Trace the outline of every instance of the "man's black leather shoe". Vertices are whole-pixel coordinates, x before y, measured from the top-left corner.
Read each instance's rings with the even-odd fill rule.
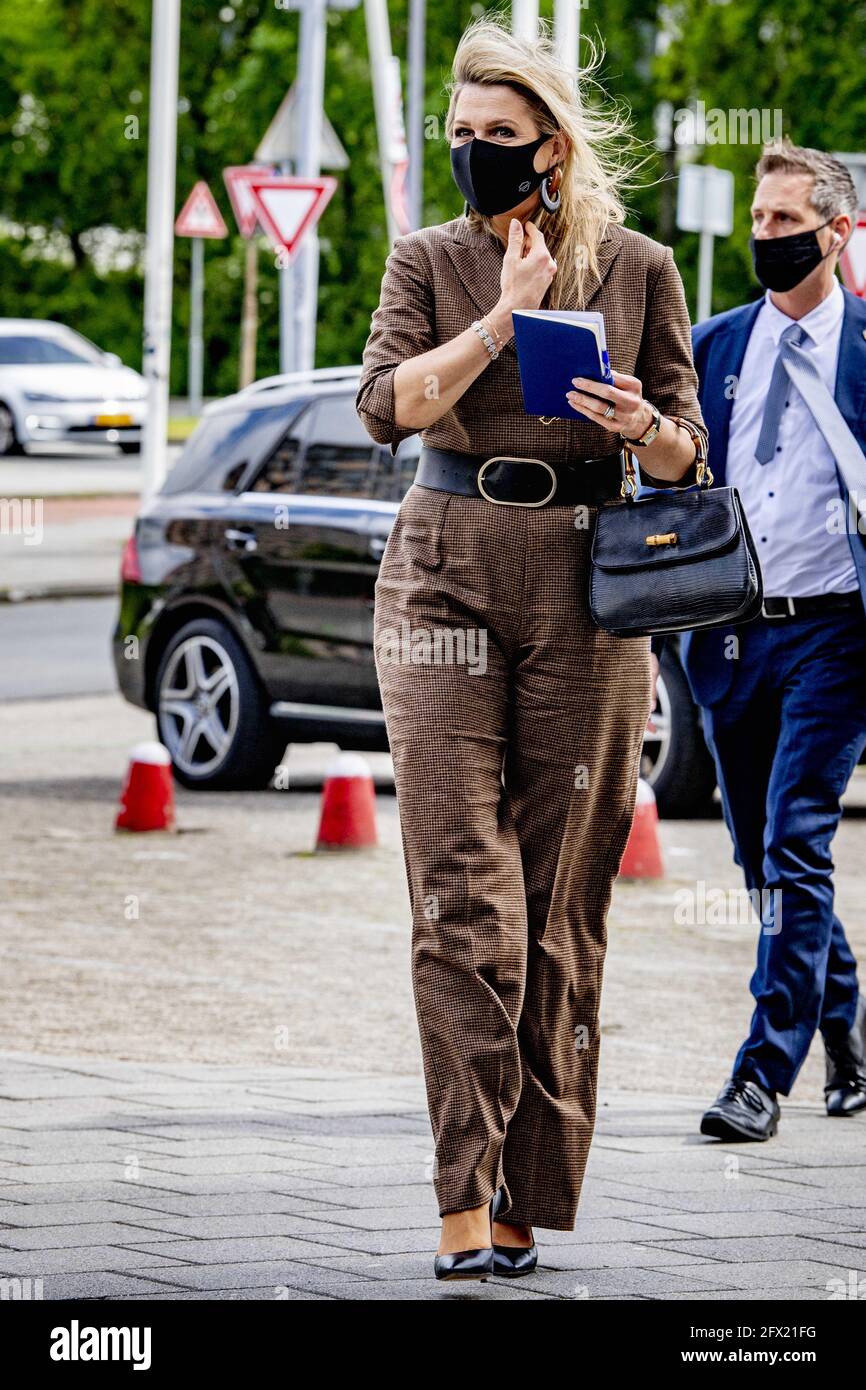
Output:
[[[854,1023],[846,1038],[836,1045],[828,1043],[825,1038],[826,1074],[825,1096],[827,1113],[830,1117],[851,1115],[866,1108],[866,996],[861,994],[858,998],[857,1010]]]
[[[729,1141],[765,1141],[777,1132],[780,1109],[774,1097],[766,1092],[755,1082],[745,1078],[733,1077],[724,1087],[714,1103],[703,1116],[700,1127],[701,1133]]]
[[[514,1278],[533,1273],[537,1267],[538,1255],[537,1247],[533,1239],[533,1244],[528,1247],[505,1246],[494,1243],[493,1248],[494,1256],[493,1273],[499,1277]],[[499,1188],[494,1196],[492,1208],[492,1219],[495,1220],[501,1203],[502,1188]]]
[[[437,1280],[484,1280],[494,1272],[494,1252],[492,1244],[487,1247],[435,1255],[434,1261],[434,1273]],[[492,1239],[492,1214],[496,1193],[489,1203]]]

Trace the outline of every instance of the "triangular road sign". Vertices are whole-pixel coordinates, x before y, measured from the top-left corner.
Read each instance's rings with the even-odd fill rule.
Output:
[[[243,166],[232,166],[223,170],[223,177],[241,235],[248,239],[254,233],[258,220],[257,206],[250,185],[251,181],[277,172],[264,164],[251,164]]]
[[[843,280],[848,288],[861,298],[866,298],[866,212],[860,212],[855,229],[840,259],[840,266]]]
[[[178,236],[213,238],[222,238],[228,235],[228,230],[215,201],[206,182],[202,180],[196,183],[181,211],[175,223],[175,231]]]
[[[337,180],[330,176],[306,178],[292,176],[263,175],[248,182],[256,203],[258,219],[263,229],[276,248],[284,248],[291,258],[307,230],[317,223],[337,187]]]
[[[295,85],[286,94],[255,152],[255,159],[273,164],[285,161],[294,162],[297,157],[297,113],[295,107]],[[318,168],[323,169],[346,169],[349,163],[348,155],[327,116],[323,110],[321,117]]]

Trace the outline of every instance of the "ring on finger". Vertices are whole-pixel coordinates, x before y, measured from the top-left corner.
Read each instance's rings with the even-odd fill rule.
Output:
[[[615,409],[613,403],[610,403],[607,407],[604,413],[604,418],[610,420],[615,419]]]

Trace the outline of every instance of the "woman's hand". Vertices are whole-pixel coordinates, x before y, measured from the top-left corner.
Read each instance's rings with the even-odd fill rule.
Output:
[[[510,309],[537,309],[556,273],[557,263],[548,250],[543,233],[529,220],[524,228],[518,218],[512,218],[509,225],[508,242],[504,257],[501,275],[501,303]]]
[[[572,407],[579,410],[611,433],[622,434],[630,439],[638,438],[647,430],[653,419],[651,408],[642,395],[642,382],[637,378],[623,373],[613,372],[614,386],[579,377],[573,379],[574,390],[566,393],[566,398]],[[613,414],[606,417],[605,413],[608,409],[613,404]]]

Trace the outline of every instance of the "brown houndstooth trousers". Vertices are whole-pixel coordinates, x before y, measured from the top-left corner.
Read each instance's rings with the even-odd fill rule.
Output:
[[[389,538],[376,585],[374,635],[376,663],[391,748],[412,914],[412,977],[435,1150],[434,1181],[441,1215],[481,1205],[504,1183],[503,1215],[515,1223],[572,1231],[595,1120],[600,998],[609,899],[632,817],[642,736],[650,708],[649,640],[615,638],[592,625],[587,600],[593,510],[555,504],[531,510],[414,485],[405,496]]]

